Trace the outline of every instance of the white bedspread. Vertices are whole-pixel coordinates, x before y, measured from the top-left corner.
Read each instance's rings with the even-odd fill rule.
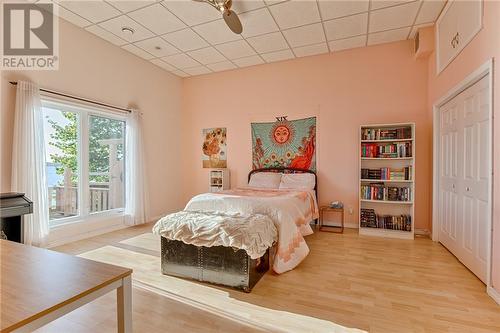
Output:
[[[309,249],[303,237],[313,233],[309,222],[318,217],[318,210],[314,191],[304,191],[244,188],[233,189],[216,193],[207,193],[198,195],[192,198],[186,206],[185,211],[223,212],[227,213],[254,214],[262,214],[270,217],[278,229],[278,242],[277,251],[272,270],[279,274],[295,268],[309,253]]]
[[[277,239],[277,231],[275,225],[268,216],[260,214],[255,214],[245,215],[238,213],[224,213],[189,211],[183,211],[171,214],[164,217],[157,222],[153,228],[153,233],[164,237],[171,240],[178,240],[191,245],[208,247],[215,246],[221,246],[232,247],[245,250],[252,259],[256,259],[262,257],[268,248],[270,248]]]

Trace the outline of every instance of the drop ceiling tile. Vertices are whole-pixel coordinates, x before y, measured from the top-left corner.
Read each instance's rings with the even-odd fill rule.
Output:
[[[419,13],[415,22],[415,24],[420,24],[432,22],[436,21],[444,6],[446,2],[445,0],[425,0],[423,3]]]
[[[287,49],[288,50],[284,50],[263,54],[261,55],[267,63],[268,62],[273,62],[291,59],[295,57],[291,50]]]
[[[344,39],[337,40],[329,42],[329,45],[332,52],[366,46],[367,35],[362,35],[362,36],[358,36]]]
[[[265,7],[265,5],[264,1],[260,0],[247,0],[241,1],[235,0],[237,1],[233,1],[231,9],[237,13],[241,13]]]
[[[254,49],[259,53],[267,53],[275,51],[282,50],[288,48],[288,45],[281,32],[276,32],[268,34],[249,38],[247,40]]]
[[[122,47],[122,48],[144,59],[149,60],[154,58],[155,57],[142,49],[132,44],[128,44],[123,46]]]
[[[183,69],[185,70],[183,71],[191,75],[199,75],[211,73],[211,70],[203,66],[199,66],[195,67]]]
[[[229,59],[235,59],[253,55],[257,54],[255,52],[245,40],[241,40],[218,45],[216,47],[221,53]]]
[[[332,20],[324,22],[324,26],[326,34],[328,40],[333,40],[346,38],[363,34],[366,34],[367,30],[368,18],[368,13],[363,13],[355,15]]]
[[[206,64],[219,62],[227,60],[226,58],[213,47],[207,47],[205,48],[188,52],[187,54],[194,59],[203,64]]]
[[[321,23],[318,23],[305,26],[291,29],[283,31],[284,36],[292,48],[293,47],[298,47],[307,45],[316,44],[325,41],[324,31]]]
[[[84,29],[94,34],[111,43],[119,46],[127,44],[127,41],[124,40],[120,38],[108,31],[96,25],[95,25],[88,27]]]
[[[360,13],[368,11],[369,5],[369,0],[353,0],[349,1],[343,0],[318,0],[320,10],[322,19],[327,20],[346,16]]]
[[[315,55],[319,54],[328,53],[329,51],[328,47],[326,43],[319,43],[321,44],[317,44],[306,46],[296,48],[292,49],[297,57],[302,57]]]
[[[151,0],[138,0],[134,1],[124,0],[105,0],[111,5],[119,10],[124,13],[132,11],[155,3],[157,1]]]
[[[197,34],[189,28],[166,34],[161,37],[166,40],[178,48],[183,51],[188,51],[198,49],[209,46],[209,44],[205,41]]]
[[[58,16],[71,23],[78,26],[79,27],[84,27],[92,25],[92,22],[66,9],[65,8],[54,3],[55,4],[53,5],[58,7]]]
[[[176,68],[163,61],[159,59],[151,59],[150,62],[168,71],[175,71],[176,69]]]
[[[272,32],[278,31],[279,29],[270,13],[266,7],[261,9],[245,13],[239,15],[243,27],[243,31],[242,35],[246,38],[250,37],[264,34]]]
[[[256,65],[264,63],[264,62],[260,56],[256,55],[254,56],[246,57],[238,59],[233,60],[233,64],[234,63],[239,67],[244,67]]]
[[[199,66],[200,64],[185,54],[176,54],[178,55],[174,55],[162,58],[162,60],[180,69],[191,67]]]
[[[151,32],[130,18],[124,15],[118,17],[104,22],[99,24],[99,26],[130,42],[134,42],[140,40],[150,38],[154,36]],[[130,34],[122,32],[122,27],[128,27],[134,30],[134,34]]]
[[[146,7],[127,14],[129,16],[150,30],[158,35],[182,29],[187,26],[164,7],[160,3],[152,6]]]
[[[60,3],[60,5],[65,8],[94,23],[100,22],[111,18],[117,16],[121,14],[121,12],[112,6],[105,2],[101,1],[65,1]]]
[[[372,33],[368,35],[368,45],[373,45],[403,40],[406,40],[411,28],[407,27],[408,28],[404,28],[387,31],[382,32]]]
[[[269,9],[281,29],[286,29],[303,25],[319,22],[320,18],[318,7],[316,1],[292,0],[269,7]]]
[[[234,33],[228,28],[223,19],[222,19],[207,23],[193,27],[196,32],[206,40],[213,45],[219,44],[240,39],[242,39],[240,35]]]
[[[265,0],[265,3],[269,6],[270,6],[283,2],[288,0]]]
[[[180,53],[178,49],[171,45],[160,37],[156,37],[144,40],[134,43],[133,44],[148,52],[152,54],[156,57],[162,57]]]
[[[205,3],[187,0],[182,1],[165,1],[161,3],[170,10],[174,14],[185,23],[190,26],[201,24],[221,18],[221,13],[208,4]]]
[[[389,30],[404,27],[412,26],[420,6],[420,1],[415,2],[374,11],[370,12],[370,24],[369,31],[370,33],[375,32]]]
[[[418,30],[418,29],[426,27],[431,26],[434,24],[432,23],[425,23],[427,24],[423,24],[415,25],[413,26],[409,35],[410,40],[411,39],[414,39],[416,34]]]
[[[390,7],[410,2],[416,0],[401,0],[397,1],[385,0],[371,0],[371,10],[373,10]]]
[[[221,62],[207,65],[208,68],[215,72],[228,70],[237,68],[234,64],[229,61],[223,61],[225,62]]]
[[[190,75],[180,70],[174,70],[176,71],[172,71],[172,74],[176,75],[180,77],[189,77]]]

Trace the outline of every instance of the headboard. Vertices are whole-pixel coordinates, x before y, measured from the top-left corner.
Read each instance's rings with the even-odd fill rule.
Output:
[[[312,171],[313,170],[295,168],[285,167],[271,167],[267,168],[264,168],[254,169],[249,172],[248,177],[248,181],[249,183],[252,174],[260,172],[267,172],[288,173],[310,173],[314,175],[315,181],[315,185],[314,190],[316,195],[316,199],[318,199],[317,188],[317,177],[316,172]]]

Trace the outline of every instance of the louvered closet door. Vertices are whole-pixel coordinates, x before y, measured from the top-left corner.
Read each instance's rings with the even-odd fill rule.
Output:
[[[491,179],[489,172],[489,165],[491,157],[491,147],[489,147],[490,133],[488,77],[485,77],[449,102],[441,108],[441,149],[440,164],[441,168],[440,191],[440,221],[439,240],[445,246],[466,266],[484,282],[486,281],[487,235],[488,220],[490,216],[489,207],[489,183]]]

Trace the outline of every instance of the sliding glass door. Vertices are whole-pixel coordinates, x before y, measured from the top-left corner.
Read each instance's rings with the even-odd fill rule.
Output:
[[[49,198],[49,210],[51,226],[66,223],[80,221],[105,214],[122,212],[124,207],[124,180],[126,147],[125,146],[125,117],[60,101],[44,100],[42,109],[44,118],[45,151],[47,172],[47,182]]]
[[[124,144],[125,122],[120,120],[112,119],[100,116],[91,115],[89,118],[89,140],[88,144],[89,150],[88,166],[89,172],[89,183],[88,181],[90,212],[92,213],[125,207],[124,206]]]
[[[79,194],[80,175],[79,144],[78,133],[80,114],[49,105],[43,107],[46,163],[50,220],[57,220],[80,215]]]

